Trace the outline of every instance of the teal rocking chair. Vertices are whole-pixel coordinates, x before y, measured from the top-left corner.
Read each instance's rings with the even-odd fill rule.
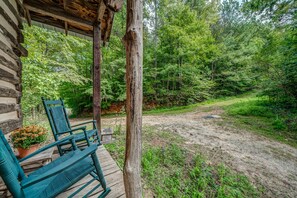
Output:
[[[86,122],[71,126],[67,115],[64,103],[62,99],[56,100],[46,100],[46,99],[42,97],[43,106],[44,106],[46,114],[48,118],[55,140],[58,141],[62,135],[69,134],[71,135],[75,135],[75,141],[78,142],[79,148],[81,148],[85,146],[84,142],[87,142],[89,144],[90,141],[99,145],[100,145],[100,138],[98,134],[98,131],[96,127],[96,121],[94,120]],[[58,150],[60,154],[61,155],[62,155],[70,149],[69,144],[62,144],[58,146]],[[81,126],[89,123],[93,123],[93,129],[91,130],[86,130],[86,126]],[[83,131],[79,133],[73,133],[77,131]],[[88,138],[86,139],[84,134],[86,133]],[[77,127],[78,128],[73,128],[73,127]]]
[[[70,195],[69,197],[75,196],[94,181],[97,180],[100,184],[96,185],[93,189],[86,193],[85,198],[91,194],[102,185],[103,191],[98,197],[104,197],[111,191],[106,186],[105,180],[97,157],[96,155],[97,145],[93,144],[83,150],[77,149],[73,135],[68,136],[58,141],[52,143],[46,146],[24,158],[18,161],[0,129],[0,175],[13,197],[18,198],[48,198],[55,197],[89,174],[93,176],[90,181],[86,183],[80,188]],[[50,148],[66,142],[71,142],[73,150],[68,152],[54,161],[35,171],[26,176],[23,171],[19,163]]]

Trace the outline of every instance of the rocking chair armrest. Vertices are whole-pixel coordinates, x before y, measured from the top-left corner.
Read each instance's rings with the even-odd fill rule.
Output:
[[[89,121],[84,122],[71,126],[74,127],[75,127],[83,125],[90,123],[96,123],[96,120],[91,120]]]
[[[97,148],[97,145],[93,144],[82,151],[78,150],[73,152],[76,152],[75,155],[70,158],[62,163],[58,165],[52,169],[43,173],[44,174],[39,175],[36,177],[31,178],[29,177],[25,179],[21,182],[21,186],[24,188],[25,188],[53,176],[69,168],[76,163],[82,160],[92,154],[96,152]]]
[[[22,162],[42,152],[48,149],[58,145],[67,141],[68,141],[72,142],[70,141],[76,137],[73,135],[69,135],[71,136],[68,136],[64,138],[57,141],[51,143],[32,153],[25,157],[19,160],[19,162]]]
[[[86,130],[83,130],[83,131],[85,138],[86,141],[88,146],[92,145],[91,144],[89,138],[89,136]]]
[[[60,132],[58,133],[61,134],[68,133],[80,130],[85,131],[86,130],[86,126],[82,126],[84,127],[80,127],[73,129],[69,130]]]

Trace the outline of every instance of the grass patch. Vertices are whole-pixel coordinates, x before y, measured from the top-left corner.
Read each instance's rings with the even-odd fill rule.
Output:
[[[278,108],[267,99],[269,98],[262,97],[258,97],[252,100],[243,101],[229,105],[224,106],[225,112],[225,119],[233,124],[238,128],[243,128],[262,135],[288,144],[292,146],[297,147],[297,114],[288,110]]]
[[[222,97],[214,99],[211,99],[198,103],[185,106],[181,106],[163,107],[158,107],[154,109],[148,110],[143,110],[143,115],[171,115],[185,113],[193,111],[197,109],[198,107],[203,106],[207,107],[210,106],[215,105],[222,106],[235,103],[239,101],[243,101],[252,99],[250,97],[256,96],[256,92],[249,92],[247,93],[236,96]],[[104,118],[125,117],[126,115],[125,111],[122,111],[118,113],[109,113],[102,115],[102,118]],[[91,116],[89,115],[78,115],[80,116],[74,115],[70,115],[70,118],[88,118]]]
[[[260,117],[271,118],[275,117],[274,112],[273,112],[268,104],[267,99],[258,98],[258,100],[251,100],[240,102],[230,105],[226,106],[225,109],[229,115],[236,116],[238,115],[243,116],[256,116]]]
[[[207,163],[203,156],[197,154],[198,152],[193,152],[188,149],[183,138],[170,132],[162,131],[156,129],[152,127],[144,127],[143,132],[143,143],[142,172],[143,184],[156,197],[258,197],[260,194],[259,190],[253,186],[245,176],[238,174],[221,164],[219,165],[211,165]],[[116,141],[111,144],[106,145],[107,149],[122,168],[124,164],[125,134],[122,132],[117,132],[115,136]]]
[[[153,191],[157,197],[257,197],[258,193],[245,176],[233,173],[223,165],[212,166],[208,165],[200,155],[192,155],[186,150],[174,144],[163,147],[158,147],[145,150],[142,160],[142,166],[143,170],[142,175],[147,184]]]
[[[257,93],[255,92],[250,92],[252,93],[247,93],[240,95],[237,96],[223,97],[220,98],[207,100],[203,102],[190,105],[186,106],[171,107],[165,108],[158,108],[146,111],[143,112],[144,115],[158,115],[162,114],[167,115],[174,114],[178,114],[190,112],[195,110],[199,107],[203,106],[204,107],[209,107],[213,105],[219,106],[223,106],[228,105],[239,102],[248,100],[255,99],[255,97]]]

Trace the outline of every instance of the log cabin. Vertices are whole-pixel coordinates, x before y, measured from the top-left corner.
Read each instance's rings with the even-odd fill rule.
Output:
[[[93,116],[97,123],[99,131],[101,131],[101,127],[100,70],[101,44],[108,42],[111,32],[115,12],[119,11],[123,4],[123,0],[2,0],[0,3],[0,127],[7,135],[12,131],[22,126],[23,119],[21,107],[22,85],[21,79],[22,75],[22,65],[20,57],[27,56],[28,52],[22,45],[24,38],[22,32],[23,26],[22,24],[25,20],[29,25],[34,24],[42,27],[64,32],[68,34],[94,40],[93,41]],[[140,176],[142,119],[142,76],[143,54],[143,29],[142,25],[143,15],[143,0],[127,0],[127,15],[126,34],[123,39],[125,43],[127,56],[126,59],[126,79],[127,97],[126,106],[127,120],[126,130],[127,134],[124,172],[125,190],[128,197],[142,197],[141,180]]]
[[[87,1],[79,0],[2,0],[0,3],[0,96],[0,127],[6,134],[17,128],[22,127],[22,113],[21,106],[22,86],[21,79],[22,69],[21,56],[27,56],[28,52],[22,45],[24,38],[22,32],[23,26],[23,22],[27,22],[29,25],[33,24],[41,27],[58,31],[71,35],[93,40],[96,51],[94,54],[94,75],[94,104],[97,108],[94,108],[94,117],[98,122],[98,127],[100,130],[100,43],[104,44],[108,41],[110,36],[115,12],[119,11],[124,1],[96,0],[89,0]]]

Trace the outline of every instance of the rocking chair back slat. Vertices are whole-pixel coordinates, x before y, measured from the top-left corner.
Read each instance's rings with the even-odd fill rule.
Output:
[[[60,133],[58,132],[62,132],[71,130],[68,118],[66,112],[64,110],[63,106],[54,106],[49,108],[51,114],[52,120],[53,118],[55,130],[58,136]]]
[[[5,138],[0,129],[0,174],[5,183],[6,183],[7,187],[14,197],[24,197],[18,179],[22,179],[26,177],[16,158],[13,152]]]
[[[59,100],[46,100],[43,96],[42,98],[42,102],[47,116],[49,121],[50,125],[55,141],[58,141],[61,134],[61,133],[58,132],[66,131],[70,130],[70,124],[65,110],[64,103],[61,99]],[[63,154],[63,150],[60,145],[59,147],[58,145],[58,150],[61,156]]]
[[[46,100],[43,102],[47,105],[61,105],[64,103],[60,100]]]
[[[4,160],[8,162],[15,176],[20,179],[26,177],[23,171],[23,170],[19,164],[18,166],[18,161],[14,154],[14,153],[11,148],[9,144],[5,138],[1,130],[0,131],[0,150],[2,155],[0,156],[0,160]]]
[[[62,104],[60,100],[54,100],[56,101],[50,100],[45,100],[44,96],[43,98],[42,96],[42,100],[45,111],[47,116],[49,120],[50,126],[53,133],[54,139],[57,141],[59,139],[57,133],[56,128],[55,128],[53,119],[50,112],[50,108],[48,108],[52,105],[57,105]]]
[[[20,185],[19,186],[19,182],[15,174],[15,167],[13,166],[10,165],[12,164],[8,161],[10,160],[6,160],[7,156],[2,154],[2,149],[0,149],[1,153],[0,154],[0,174],[8,189],[14,197],[24,197],[23,192]]]
[[[62,99],[58,100],[46,100],[43,96],[42,98],[43,104],[48,118],[50,123],[50,126],[54,135],[56,141],[57,140],[58,140],[61,133],[59,132],[68,131],[71,129],[71,128],[69,120],[66,112],[64,103]]]

